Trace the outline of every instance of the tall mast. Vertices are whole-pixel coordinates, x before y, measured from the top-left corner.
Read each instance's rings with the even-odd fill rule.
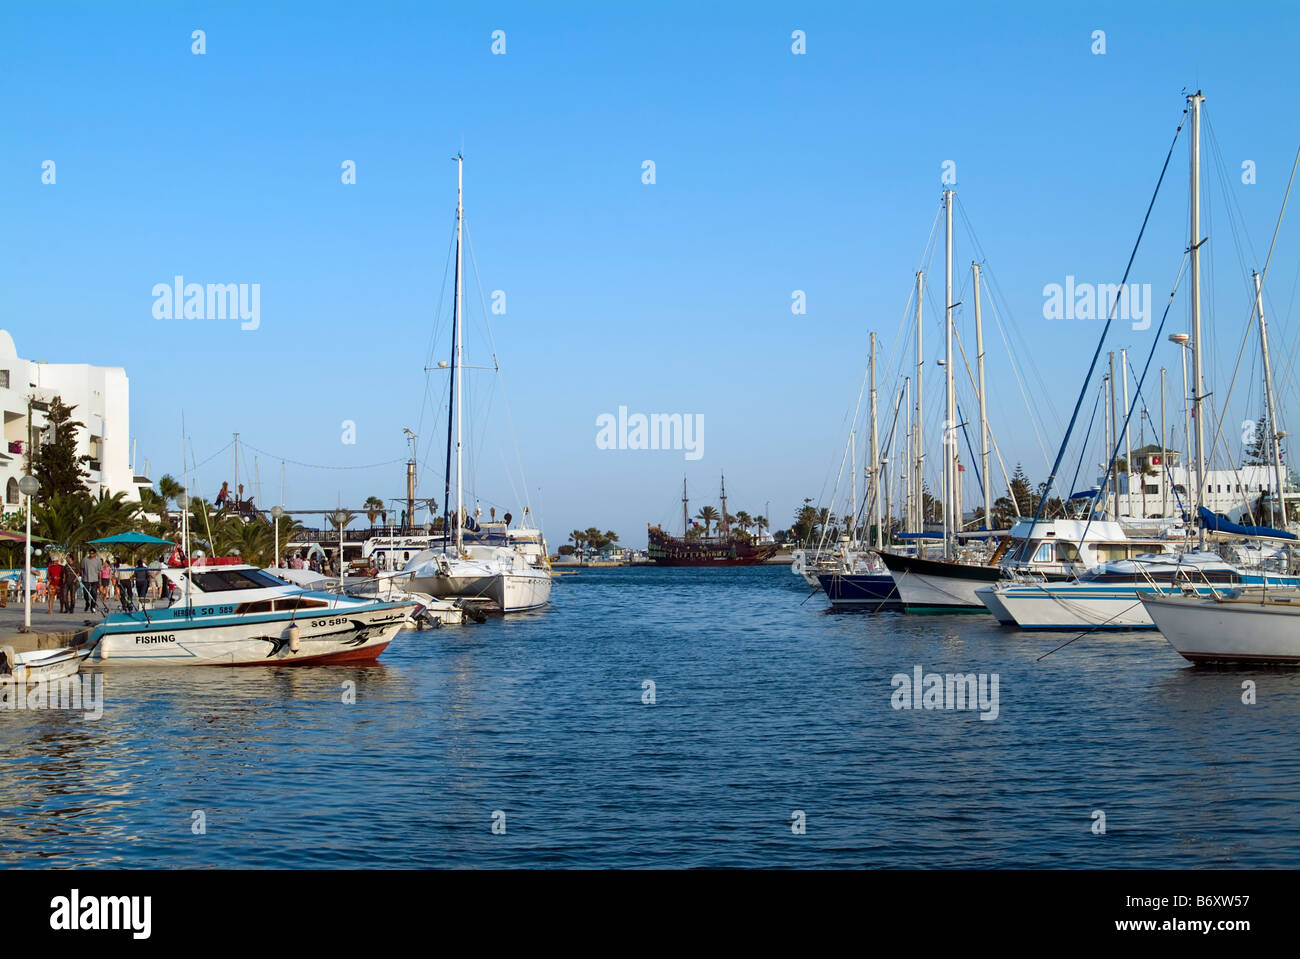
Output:
[[[720,522],[723,535],[729,534],[729,525],[726,504],[725,479],[725,473],[721,475],[721,487],[720,491],[721,509],[721,515]]]
[[[850,435],[851,482],[850,521],[851,528],[848,530],[851,544],[856,543],[856,517],[857,513],[856,490],[856,429],[851,426]]]
[[[981,477],[983,490],[984,524],[986,530],[992,529],[991,518],[991,479],[989,471],[990,464],[985,381],[985,366],[982,327],[980,278],[980,269],[978,263],[972,261],[974,306],[978,376],[980,430],[981,446]]]
[[[916,309],[917,365],[915,445],[916,455],[914,484],[917,524],[917,532],[923,532],[925,528],[924,485],[924,434],[923,367],[924,363],[923,342],[922,302],[924,285],[924,274],[919,270],[916,274]],[[921,555],[921,541],[918,541],[917,556]]]
[[[463,554],[462,490],[462,392],[463,350],[462,327],[462,242],[463,220],[463,157],[459,152],[455,158],[458,165],[457,220],[454,307],[454,319],[456,344],[454,360],[456,386],[455,391],[456,423],[456,507],[455,518],[457,555]]]
[[[683,482],[683,493],[682,497],[683,511],[683,536],[685,537],[689,531],[688,499],[687,496],[687,480],[684,475]]]
[[[1161,379],[1161,433],[1160,452],[1161,474],[1160,482],[1161,494],[1161,517],[1168,517],[1168,483],[1166,477],[1173,475],[1167,472],[1168,466],[1166,451],[1167,434],[1166,413],[1166,370],[1163,366],[1160,371]]]
[[[1129,425],[1131,418],[1129,411],[1128,377],[1127,360],[1127,349],[1121,349],[1121,369],[1123,405],[1126,416],[1124,427],[1124,438],[1126,457],[1125,509],[1127,515],[1132,515],[1133,509],[1132,501],[1133,471]]]
[[[905,500],[903,514],[904,532],[917,532],[914,517],[915,502],[913,495],[912,448],[912,426],[910,421],[905,429],[905,457],[903,461],[903,470],[906,481],[903,492]],[[904,410],[911,411],[911,392],[910,377],[905,377],[904,384]]]
[[[1257,272],[1252,272],[1256,295],[1256,308],[1259,316],[1261,344],[1265,382],[1269,434],[1268,438],[1275,471],[1276,492],[1275,501],[1280,507],[1281,517],[1280,528],[1285,529],[1286,521],[1285,486],[1280,450],[1280,438],[1277,428],[1277,415],[1268,344],[1266,323],[1263,308],[1261,278]]]
[[[945,228],[945,290],[946,376],[947,398],[946,421],[943,439],[944,465],[946,481],[945,524],[945,548],[949,557],[953,557],[953,544],[949,540],[949,535],[955,536],[960,526],[960,517],[952,515],[958,499],[955,493],[956,479],[956,453],[955,432],[957,419],[955,397],[955,384],[953,360],[953,302],[952,293],[953,271],[952,190],[944,190]]]
[[[873,540],[877,548],[882,547],[881,528],[881,483],[878,444],[877,419],[877,395],[875,381],[875,353],[876,333],[872,332],[870,336],[871,346],[870,361],[871,411],[870,457],[869,474],[872,478],[869,493],[872,498],[872,522],[875,530]]]
[[[1110,435],[1107,446],[1106,453],[1107,457],[1111,457],[1114,449],[1118,442],[1118,422],[1116,412],[1116,397],[1114,367],[1114,351],[1108,353],[1109,369],[1108,381],[1110,416]],[[1112,499],[1112,521],[1118,521],[1120,515],[1119,500],[1119,488],[1117,472],[1113,464],[1108,462],[1107,471],[1111,477]]]
[[[1193,416],[1195,420],[1196,490],[1195,502],[1198,507],[1203,503],[1205,491],[1205,475],[1203,415],[1200,406],[1204,394],[1203,373],[1200,287],[1200,248],[1203,242],[1200,225],[1200,112],[1204,98],[1199,91],[1187,98],[1191,109],[1191,159],[1190,182],[1191,200],[1190,245],[1190,277],[1191,281],[1193,376],[1192,386],[1194,405]],[[1202,525],[1199,538],[1202,545],[1206,542]]]
[[[1109,376],[1103,376],[1101,383],[1101,390],[1100,401],[1102,405],[1103,419],[1103,456],[1101,464],[1105,472],[1102,486],[1099,491],[1096,504],[1107,508],[1110,496],[1109,487],[1111,479],[1109,468],[1109,460],[1112,448],[1110,436],[1111,426],[1111,419],[1109,401]]]

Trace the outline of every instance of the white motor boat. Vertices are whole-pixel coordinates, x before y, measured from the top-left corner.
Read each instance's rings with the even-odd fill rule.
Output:
[[[380,601],[311,590],[287,582],[251,565],[224,565],[164,570],[176,600],[170,607],[109,614],[91,633],[91,642],[97,642],[96,659],[107,663],[156,666],[199,665],[308,665],[375,661],[406,622],[416,603]]]
[[[1246,588],[1227,590],[1218,596],[1182,595],[1173,596],[1144,591],[1138,595],[1146,611],[1169,643],[1184,658],[1196,664],[1300,665],[1300,592],[1292,589]]]
[[[12,646],[0,646],[0,685],[28,684],[60,679],[75,675],[79,670],[81,662],[90,655],[93,647],[89,643],[82,646],[15,652]]]

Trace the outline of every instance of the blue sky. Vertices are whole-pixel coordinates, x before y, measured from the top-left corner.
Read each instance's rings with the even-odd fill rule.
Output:
[[[646,521],[674,523],[684,473],[698,509],[726,470],[730,505],[786,522],[804,496],[818,499],[833,481],[865,365],[868,331],[880,333],[880,402],[893,402],[899,355],[915,349],[903,319],[917,268],[928,268],[927,360],[941,355],[942,256],[921,263],[939,203],[941,164],[956,163],[959,209],[977,233],[1049,455],[1054,453],[1101,325],[1042,318],[1046,283],[1118,281],[1189,90],[1206,92],[1207,381],[1225,396],[1249,309],[1244,283],[1265,254],[1297,146],[1294,6],[1264,3],[1244,14],[1212,4],[971,5],[759,5],[313,4],[6,4],[0,12],[0,321],[28,358],[125,366],[132,381],[132,430],[154,476],[178,471],[182,408],[207,496],[232,474],[231,433],[241,433],[243,478],[257,456],[265,505],[277,500],[282,458],[290,507],[357,505],[368,495],[403,496],[404,426],[421,433],[421,496],[441,491],[445,374],[424,371],[448,352],[450,289],[443,276],[454,225],[456,150],[465,149],[466,207],[477,273],[467,255],[467,363],[490,366],[493,344],[502,374],[468,373],[472,500],[516,513],[526,491],[554,547],[575,527],[600,526],[640,545]],[[1183,136],[1131,280],[1149,284],[1161,309],[1186,246],[1187,158]],[[689,463],[681,452],[598,450],[595,418],[618,410],[702,414],[705,456]],[[260,328],[242,331],[237,320],[155,320],[152,288],[180,273],[191,283],[260,283]],[[990,409],[1003,456],[1040,480],[1047,470],[998,333],[987,327]],[[1284,408],[1293,409],[1297,227],[1285,220],[1265,292]],[[1249,347],[1229,419],[1259,413],[1258,363]],[[971,245],[958,225],[956,297],[968,303]],[[1155,334],[1120,327],[1111,343],[1145,357]],[[485,324],[478,288],[505,291],[507,311]],[[1177,402],[1178,350],[1163,344],[1154,363],[1171,369],[1171,410]],[[927,404],[937,417],[943,387],[927,362]],[[1187,326],[1186,297],[1178,298],[1169,329]],[[791,314],[792,291],[806,292],[807,314]],[[793,30],[806,31],[807,54],[791,53]],[[1256,163],[1257,183],[1240,183],[1242,161]],[[492,55],[492,31],[505,31],[506,55]],[[1106,54],[1091,53],[1093,30],[1106,31]],[[356,184],[340,183],[344,160],[356,162]],[[56,184],[41,183],[43,161],[56,161]],[[205,31],[206,53],[191,53],[194,29]],[[642,183],[643,160],[655,161],[656,183]],[[958,316],[973,355],[972,315]],[[356,443],[342,443],[344,420],[355,423]]]

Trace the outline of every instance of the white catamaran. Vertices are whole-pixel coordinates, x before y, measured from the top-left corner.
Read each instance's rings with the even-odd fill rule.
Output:
[[[466,530],[472,525],[471,533],[477,532],[477,523],[472,520],[462,502],[462,457],[463,439],[462,418],[463,342],[462,295],[463,158],[457,154],[458,174],[456,247],[452,376],[454,382],[452,401],[455,414],[455,513],[447,519],[454,531],[443,546],[420,551],[410,558],[401,571],[408,577],[408,589],[442,599],[480,599],[491,603],[504,614],[540,609],[549,603],[552,581],[540,530],[509,531],[503,544],[466,542]]]

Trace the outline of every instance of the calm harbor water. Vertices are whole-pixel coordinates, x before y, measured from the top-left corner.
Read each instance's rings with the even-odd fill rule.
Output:
[[[721,570],[591,569],[557,582],[550,611],[476,626],[400,635],[375,667],[299,669],[104,670],[105,714],[95,722],[68,711],[0,711],[0,864],[13,867],[1093,867],[1300,867],[1300,672],[1192,669],[1155,632],[1089,636],[1038,663],[1035,658],[1072,635],[1032,635],[1003,630],[989,618],[834,615],[783,567]],[[989,722],[976,711],[895,710],[891,676],[929,671],[998,674],[999,715]],[[1242,704],[1244,680],[1256,682],[1258,704]],[[1092,834],[1094,810],[1106,813],[1106,835]],[[804,835],[791,831],[796,809],[807,817]],[[654,681],[654,704],[643,703],[645,680]],[[348,682],[355,683],[355,704],[342,701]],[[491,827],[504,812],[504,835]],[[207,832],[194,833],[199,810]]]

